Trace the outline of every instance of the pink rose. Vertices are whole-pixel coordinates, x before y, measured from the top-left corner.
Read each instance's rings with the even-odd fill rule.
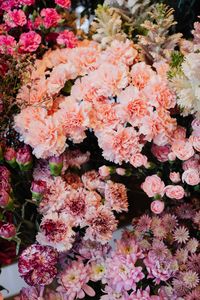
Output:
[[[78,41],[76,37],[73,32],[68,30],[63,30],[65,31],[61,32],[57,38],[57,43],[60,45],[62,45],[69,48],[73,48],[77,46],[77,43]]]
[[[169,162],[170,161],[175,161],[176,159],[176,155],[172,152],[171,151],[168,155]]]
[[[184,141],[186,138],[186,128],[179,126],[178,126],[174,132],[173,135],[173,139],[174,141],[179,140],[180,140]]]
[[[186,170],[182,175],[182,181],[187,183],[189,185],[194,186],[199,184],[200,182],[200,178],[199,173],[197,169],[191,169],[193,168]]]
[[[53,27],[57,26],[58,23],[61,19],[60,15],[57,13],[56,9],[52,8],[47,8],[45,9],[46,8],[42,9],[41,13],[41,17],[43,17],[43,24],[47,29]]]
[[[195,119],[193,120],[191,126],[192,124],[192,128],[194,132],[194,135],[199,136],[200,134],[200,119]]]
[[[163,181],[161,180],[159,176],[155,175],[150,176],[146,177],[145,181],[142,183],[141,187],[144,191],[149,197],[153,197],[157,195],[159,195],[163,196],[164,194],[164,190],[165,186]]]
[[[182,186],[178,185],[169,185],[167,186],[166,186],[164,191],[165,191],[167,197],[171,199],[175,199],[179,200],[183,198],[185,194],[184,188]]]
[[[189,139],[196,151],[200,152],[200,135],[194,135],[190,136],[190,139]]]
[[[188,160],[183,162],[182,165],[183,170],[185,171],[189,169],[199,169],[200,167],[200,161],[199,156],[196,155],[192,157]]]
[[[147,166],[147,158],[146,156],[141,154],[142,153],[138,153],[134,155],[133,155],[130,160],[131,165],[132,165],[136,168],[144,166]]]
[[[170,152],[170,147],[171,149],[170,145],[160,146],[156,146],[158,145],[153,144],[151,150],[152,154],[159,160],[157,161],[164,162],[168,161],[168,155]]]
[[[19,50],[22,52],[32,52],[36,51],[39,46],[41,42],[41,36],[35,32],[34,31],[30,31],[26,33],[22,33],[19,40]]]
[[[60,6],[64,8],[65,8],[69,9],[71,6],[71,0],[55,0],[55,3]]]
[[[8,54],[13,55],[15,51],[16,46],[16,42],[14,38],[15,37],[13,37],[9,35],[0,35],[0,53],[3,54]]]
[[[101,177],[106,177],[110,175],[110,168],[109,167],[104,165],[105,166],[101,166],[99,169],[99,173]]]
[[[177,140],[172,145],[172,151],[176,156],[178,158],[181,160],[187,160],[193,156],[194,154],[194,150],[191,143],[189,141]]]
[[[180,174],[179,172],[171,172],[169,176],[170,180],[174,183],[177,183],[181,181]]]
[[[156,214],[159,214],[163,212],[165,206],[163,201],[157,200],[156,200],[152,202],[151,205],[151,211]]]
[[[117,168],[116,171],[117,174],[121,176],[124,176],[126,173],[126,169],[122,168]]]
[[[14,9],[13,11],[9,11],[5,16],[5,22],[7,25],[8,26],[12,28],[19,26],[22,26],[26,24],[27,22],[26,16],[24,12],[22,11],[24,10],[20,10]]]

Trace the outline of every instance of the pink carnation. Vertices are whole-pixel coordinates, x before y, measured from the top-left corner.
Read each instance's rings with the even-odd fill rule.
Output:
[[[191,168],[187,170],[182,174],[182,178],[183,182],[185,182],[189,185],[194,186],[199,184],[200,182],[200,178],[199,171],[197,169],[193,169]]]
[[[181,160],[187,160],[193,156],[194,154],[194,150],[191,143],[189,141],[177,140],[172,145],[172,150],[173,152],[176,156],[178,158]]]
[[[56,9],[52,8],[43,8],[41,12],[41,17],[43,17],[43,23],[45,27],[46,28],[48,29],[49,28],[57,26],[58,23],[61,19],[60,15],[57,13]]]
[[[26,24],[27,20],[26,21],[26,16],[23,10],[19,10],[15,9],[13,11],[9,11],[5,16],[5,22],[9,27],[13,28],[18,26],[22,26]]]
[[[19,40],[19,50],[23,52],[32,52],[36,51],[39,46],[41,42],[41,36],[35,32],[34,31],[30,31],[26,33],[22,33]]]
[[[142,183],[141,187],[148,196],[149,197],[153,197],[159,195],[163,196],[164,194],[164,189],[165,185],[163,181],[157,175],[154,175],[146,177],[145,181]]]
[[[156,146],[158,145],[153,144],[151,150],[152,154],[159,160],[157,161],[164,162],[168,161],[168,154],[170,153],[170,149],[171,149],[170,145],[160,146]]]
[[[173,183],[177,183],[181,181],[180,174],[179,172],[170,172],[169,179],[170,177],[170,179]]]
[[[157,200],[156,200],[152,202],[151,205],[151,211],[156,214],[159,214],[163,212],[165,206],[163,201]]]
[[[57,42],[59,45],[63,45],[68,48],[72,48],[76,47],[78,41],[76,37],[73,32],[68,30],[63,30],[65,31],[61,32],[57,38]]]
[[[128,211],[128,201],[126,186],[120,183],[113,183],[112,181],[108,181],[106,184],[105,189],[105,195],[106,205],[117,212]]]
[[[165,191],[166,195],[168,198],[180,200],[181,199],[184,197],[185,192],[183,187],[179,185],[169,185],[165,187]]]
[[[71,0],[55,0],[55,3],[60,6],[64,8],[65,8],[69,9],[71,6]]]
[[[142,153],[137,153],[131,157],[130,160],[130,164],[134,166],[136,168],[144,166],[145,168],[147,165],[147,158],[146,156],[141,154]]]
[[[15,37],[13,37],[9,35],[0,35],[0,53],[3,54],[8,54],[13,55],[16,47],[16,42],[14,38]]]

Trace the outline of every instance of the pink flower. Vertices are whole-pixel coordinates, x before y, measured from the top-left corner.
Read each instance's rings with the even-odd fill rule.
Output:
[[[46,246],[42,246],[37,244],[33,244],[25,250],[22,253],[19,259],[18,266],[20,275],[28,284],[32,286],[37,285],[48,285],[52,282],[55,277],[57,273],[56,265],[58,258],[58,254],[52,247]]]
[[[198,132],[198,135],[194,135],[190,136],[190,139],[189,139],[196,151],[197,150],[199,153],[200,151],[200,135]],[[196,132],[193,132],[193,134],[196,134]]]
[[[200,135],[200,119],[195,119],[193,120],[191,125],[194,132],[195,137],[196,136]]]
[[[4,166],[0,165],[0,179],[3,180],[8,181],[9,183],[10,179],[10,175],[11,175],[9,170]]]
[[[15,51],[16,46],[16,42],[14,38],[15,37],[13,37],[9,35],[0,35],[0,53],[3,54],[8,54],[13,55]]]
[[[32,52],[36,51],[39,46],[41,42],[41,36],[35,32],[34,31],[30,31],[26,33],[21,33],[18,45],[19,43],[19,50],[23,52]]]
[[[29,146],[28,145],[24,145],[22,148],[18,149],[16,158],[16,162],[17,162],[20,168],[20,169],[25,171],[30,170],[30,169],[32,166],[32,160],[33,162],[31,150]]]
[[[56,40],[59,45],[62,45],[68,48],[73,48],[77,46],[77,43],[78,41],[76,37],[73,32],[68,30],[64,30],[64,31],[60,33]]]
[[[13,225],[15,224],[7,223],[0,226],[0,235],[3,239],[4,238],[8,239],[14,237],[16,234],[16,227]]]
[[[177,183],[181,181],[180,174],[179,172],[170,172],[169,179],[170,177],[170,179],[173,183]]]
[[[165,206],[164,202],[159,200],[156,200],[152,202],[151,205],[151,211],[156,214],[161,214],[163,211]]]
[[[168,154],[170,153],[171,149],[170,145],[160,146],[153,144],[151,150],[152,154],[159,160],[157,161],[164,162],[168,161]]]
[[[93,170],[87,172],[82,175],[82,181],[86,189],[87,188],[89,190],[94,190],[104,188],[104,184],[105,185],[100,177],[100,175],[97,171]]]
[[[47,190],[47,186],[46,182],[41,180],[37,180],[36,182],[36,180],[32,182],[31,187],[32,197],[37,200],[37,199],[40,200]]]
[[[145,168],[147,165],[147,158],[146,156],[141,154],[142,153],[137,153],[131,157],[130,160],[130,164],[134,166],[136,168],[144,166]]]
[[[200,159],[198,155],[195,155],[188,160],[183,162],[182,165],[183,170],[185,171],[189,169],[199,169],[200,163]]]
[[[26,16],[23,10],[19,10],[15,9],[11,11],[7,11],[9,12],[5,15],[5,22],[9,27],[13,28],[18,26],[22,26],[26,24],[27,23]]]
[[[61,19],[60,15],[57,13],[56,9],[52,8],[43,8],[41,12],[41,17],[43,17],[43,23],[45,27],[46,28],[48,29],[49,28],[57,26],[58,23]]]
[[[126,169],[122,168],[117,168],[116,171],[117,174],[121,176],[124,176],[126,173]]]
[[[181,160],[187,160],[193,156],[194,154],[194,150],[191,143],[189,141],[177,140],[172,144],[172,152]]]
[[[184,171],[184,173],[182,175],[182,181],[185,182],[189,185],[194,186],[199,184],[200,182],[200,178],[199,171],[197,169],[193,169],[191,168]]]
[[[104,204],[117,212],[128,211],[128,202],[127,191],[126,186],[120,183],[115,183],[111,181],[108,181],[105,186],[105,197],[106,203]]]
[[[71,0],[55,0],[55,3],[60,6],[64,8],[65,8],[69,9],[71,6]]]
[[[10,148],[6,148],[4,155],[5,160],[9,163],[9,164],[14,166],[14,165],[16,161],[16,156],[17,154],[14,148],[8,147]]]
[[[29,6],[34,4],[35,2],[35,0],[19,0],[19,2],[20,4]]]
[[[108,177],[110,174],[110,168],[107,166],[104,165],[99,168],[99,173],[101,177]]]
[[[139,88],[139,89],[143,89],[148,83],[153,76],[155,76],[155,73],[150,66],[143,62],[141,62],[134,65],[133,66],[131,70],[131,76],[133,85]]]
[[[146,177],[145,181],[142,183],[141,187],[148,196],[149,197],[153,197],[157,195],[159,195],[163,196],[164,194],[164,189],[165,185],[163,181],[157,175],[154,175]]]
[[[60,286],[56,290],[62,293],[63,293],[64,297],[66,297],[71,300],[78,299],[83,299],[85,296],[85,294],[90,296],[93,297],[95,296],[95,291],[87,284],[90,279],[90,273],[89,266],[87,265],[85,266],[82,261],[78,260],[80,261],[73,261],[69,264],[67,266],[61,273],[59,276],[59,282]]]
[[[182,186],[178,185],[169,185],[167,186],[166,186],[164,190],[166,194],[167,197],[171,199],[175,199],[179,200],[183,198],[185,194],[184,188]]]
[[[37,288],[35,287],[25,287],[27,288],[22,288],[22,290],[20,292],[20,296],[14,299],[17,300],[36,300],[40,299],[41,294],[38,287]],[[43,291],[43,286],[42,289]]]

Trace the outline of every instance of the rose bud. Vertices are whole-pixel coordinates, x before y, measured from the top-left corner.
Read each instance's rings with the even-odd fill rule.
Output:
[[[27,171],[31,169],[33,161],[31,151],[29,146],[27,145],[25,145],[17,151],[16,160],[17,164],[18,164],[21,171]]]
[[[61,155],[57,157],[54,156],[49,159],[49,164],[51,175],[55,176],[59,176],[61,173],[63,166],[63,155]]]
[[[151,211],[156,214],[161,214],[163,211],[165,206],[164,202],[159,200],[156,200],[152,202],[151,205]]]
[[[0,193],[0,207],[5,208],[9,208],[10,205],[12,205],[12,201],[13,202],[10,196],[5,190],[1,190]]]
[[[13,148],[9,147],[10,148],[6,148],[4,155],[4,157],[6,161],[11,167],[15,168],[17,166],[16,159],[16,152]]]
[[[36,200],[41,200],[43,196],[47,189],[47,186],[45,181],[39,180],[37,181],[33,181],[31,186],[32,198]]]
[[[13,224],[9,223],[5,223],[7,224],[3,224],[0,228],[0,237],[7,239],[14,237],[16,234],[16,228]]]

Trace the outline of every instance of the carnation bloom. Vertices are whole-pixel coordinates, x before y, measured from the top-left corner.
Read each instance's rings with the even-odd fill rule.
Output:
[[[127,211],[128,209],[128,202],[127,191],[125,185],[118,183],[113,183],[112,181],[108,181],[105,186],[105,195],[106,205],[107,205],[112,208],[111,209],[116,211],[118,212]]]
[[[107,243],[112,237],[113,232],[116,230],[117,226],[117,221],[111,210],[103,206],[101,206],[97,209],[93,209],[86,218],[86,223],[88,227],[86,230],[85,239],[89,239],[93,241],[98,241],[103,244]]]
[[[13,55],[15,51],[16,46],[16,42],[14,38],[15,37],[13,37],[9,35],[0,35],[0,53],[3,54],[8,54]]]
[[[18,266],[20,274],[29,285],[49,285],[53,280],[57,273],[56,264],[57,264],[58,256],[57,252],[53,248],[48,246],[44,246],[36,244],[33,244],[22,252],[20,256]]]
[[[57,291],[61,292],[65,296],[67,296],[67,299],[73,300],[76,299],[81,299],[85,297],[85,294],[90,296],[93,297],[95,296],[95,291],[87,284],[90,279],[90,273],[89,266],[84,266],[83,262],[81,261],[72,261],[61,273],[59,276],[59,281],[60,285],[57,289]]]
[[[16,227],[13,225],[15,224],[7,223],[0,226],[0,237],[8,239],[14,237],[16,234]]]
[[[43,17],[43,23],[45,27],[46,28],[48,29],[49,28],[57,26],[58,23],[61,19],[60,15],[57,13],[56,9],[52,8],[43,8],[41,11],[41,17]]]
[[[40,230],[37,236],[37,241],[42,245],[49,245],[61,252],[68,250],[72,247],[74,232],[72,228],[74,224],[72,220],[70,217],[63,213],[59,215],[56,213],[49,213],[44,217],[40,225]]]
[[[22,33],[20,36],[19,43],[18,41],[19,50],[22,52],[35,52],[39,46],[41,42],[41,36],[35,32],[34,31],[30,31],[26,33]]]
[[[151,176],[147,176],[145,180],[142,184],[141,187],[148,196],[149,197],[153,197],[159,195],[163,196],[164,194],[164,188],[165,186],[163,181],[157,175],[153,175]]]
[[[59,33],[58,37],[57,38],[57,43],[60,45],[62,45],[68,48],[73,48],[77,46],[77,43],[78,41],[76,37],[73,32],[68,30],[64,30],[63,32]]]
[[[173,183],[177,183],[181,181],[180,174],[179,172],[170,172],[169,179],[170,177],[170,179]]]
[[[65,8],[69,9],[71,6],[71,0],[55,0],[55,3],[60,6],[64,8]]]
[[[18,26],[22,26],[26,24],[27,20],[26,21],[26,16],[23,10],[19,10],[15,9],[11,11],[7,11],[9,12],[5,15],[5,22],[9,27],[13,28]]]

